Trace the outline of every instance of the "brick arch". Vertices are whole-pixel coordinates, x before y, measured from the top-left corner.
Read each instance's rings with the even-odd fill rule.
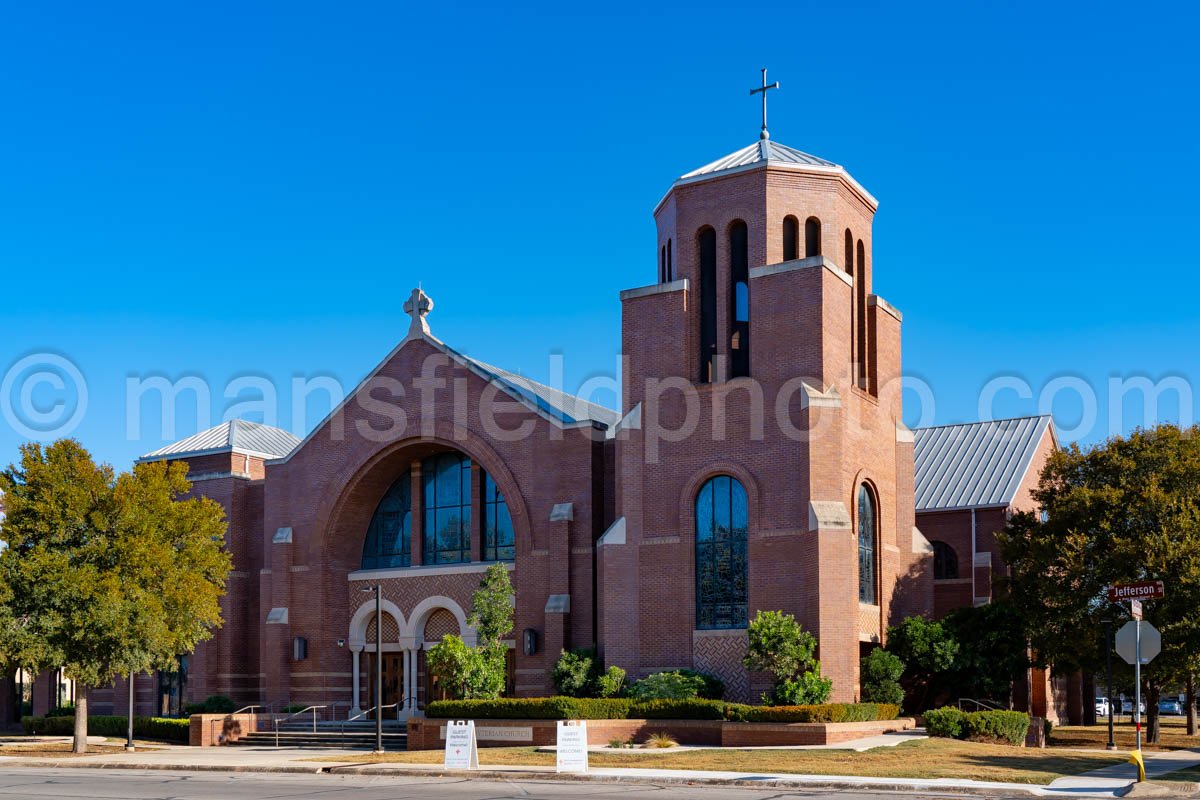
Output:
[[[698,492],[709,479],[723,474],[736,478],[746,490],[748,511],[748,530],[752,536],[760,517],[759,510],[760,491],[756,480],[746,468],[733,462],[715,462],[704,467],[693,474],[686,483],[680,497],[679,515],[681,535],[685,535],[690,542],[695,537],[695,503]]]
[[[309,551],[310,563],[339,563],[349,571],[358,569],[369,524],[380,499],[397,478],[408,470],[411,462],[443,450],[457,450],[468,456],[494,479],[505,497],[514,527],[518,549],[528,550],[531,542],[531,523],[524,497],[513,475],[498,453],[485,441],[473,433],[456,428],[451,423],[440,421],[435,424],[434,435],[410,437],[380,448],[355,468],[338,493],[316,517],[320,521],[314,528]]]
[[[446,632],[457,633],[470,646],[475,646],[477,633],[467,622],[465,613],[461,606],[451,598],[443,596],[433,596],[426,598],[416,605],[410,613],[408,635],[415,638],[419,645],[422,641],[435,641],[423,638],[431,620],[435,620],[435,626],[448,627],[449,622],[441,615],[446,614],[453,618],[455,629]],[[439,617],[442,622],[436,622]]]
[[[450,611],[440,607],[430,614],[426,620],[422,636],[423,641],[430,642],[437,642],[447,635],[460,635],[461,631],[458,621]]]
[[[351,618],[348,638],[351,646],[362,646],[375,642],[375,601],[372,599],[360,605]],[[397,644],[407,627],[403,613],[395,604],[386,598],[381,598],[380,609],[383,614],[383,641],[390,644]]]

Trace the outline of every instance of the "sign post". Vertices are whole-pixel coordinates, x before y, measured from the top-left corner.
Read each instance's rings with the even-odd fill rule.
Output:
[[[1135,666],[1135,687],[1134,712],[1136,716],[1136,738],[1139,763],[1142,749],[1141,683],[1141,665],[1149,662],[1161,651],[1161,637],[1153,626],[1145,623],[1148,640],[1143,642],[1143,608],[1142,601],[1162,599],[1166,596],[1164,584],[1162,580],[1150,580],[1109,586],[1107,594],[1110,602],[1129,601],[1132,621],[1126,624],[1118,634],[1116,648],[1125,660]],[[1139,780],[1144,780],[1144,772],[1139,765]]]
[[[586,721],[566,721],[560,720],[557,724],[556,751],[556,772],[586,773],[588,769],[588,741],[586,725]]]
[[[474,770],[479,768],[477,739],[473,720],[455,721],[451,720],[447,722],[444,755],[444,768],[451,769]]]

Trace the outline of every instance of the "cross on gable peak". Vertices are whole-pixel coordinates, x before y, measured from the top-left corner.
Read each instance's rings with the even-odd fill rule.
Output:
[[[409,299],[404,302],[403,311],[412,317],[408,336],[421,335],[430,335],[430,329],[425,317],[434,309],[434,301],[418,286],[413,289]]]

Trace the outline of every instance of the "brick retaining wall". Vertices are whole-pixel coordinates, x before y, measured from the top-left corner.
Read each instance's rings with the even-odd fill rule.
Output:
[[[589,745],[608,744],[613,738],[640,743],[654,733],[666,733],[682,744],[734,747],[835,744],[893,731],[914,728],[914,719],[902,718],[888,721],[843,723],[746,723],[688,720],[591,720],[587,722]],[[556,720],[475,720],[480,747],[531,746],[555,745]],[[408,723],[408,750],[440,750],[444,744],[444,728],[448,721],[443,719],[412,718]]]

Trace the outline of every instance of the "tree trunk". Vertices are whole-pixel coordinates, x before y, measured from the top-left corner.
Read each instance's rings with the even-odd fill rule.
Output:
[[[73,752],[77,754],[87,753],[88,688],[76,682],[75,718]]]
[[[1196,707],[1195,676],[1193,672],[1189,672],[1186,679],[1187,727],[1187,736],[1195,736],[1197,732]]]
[[[1160,731],[1160,722],[1158,705],[1161,688],[1157,683],[1148,682],[1143,698],[1146,709],[1146,730],[1145,743],[1150,744],[1158,744]]]
[[[1083,724],[1089,726],[1093,726],[1097,724],[1096,704],[1095,701],[1096,695],[1095,676],[1090,670],[1084,673],[1082,682]]]

